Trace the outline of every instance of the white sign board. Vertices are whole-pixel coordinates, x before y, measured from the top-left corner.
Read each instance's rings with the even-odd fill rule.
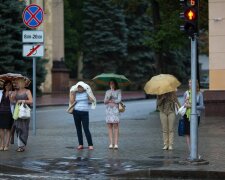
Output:
[[[44,35],[43,31],[37,30],[23,30],[22,35],[22,42],[25,43],[43,43],[44,41]]]
[[[44,45],[38,44],[30,44],[32,45],[28,44],[24,44],[23,47],[23,57],[43,57],[44,55]]]

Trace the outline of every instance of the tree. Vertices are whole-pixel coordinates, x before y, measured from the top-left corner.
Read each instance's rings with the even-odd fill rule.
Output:
[[[148,13],[151,14],[153,21],[153,31],[148,32],[149,38],[146,42],[155,52],[155,59],[156,63],[157,73],[168,73],[176,75],[180,79],[187,80],[183,77],[189,77],[184,76],[184,72],[189,71],[190,67],[188,62],[189,62],[190,51],[189,42],[188,38],[181,33],[179,29],[180,23],[181,22],[179,17],[180,9],[180,4],[167,0],[149,0],[151,4],[151,8],[148,9]],[[174,71],[174,67],[174,63],[177,71]],[[184,67],[188,70],[183,71]]]
[[[77,62],[82,50],[82,37],[83,33],[82,22],[82,11],[83,1],[81,0],[75,0],[77,1],[71,0],[65,0],[64,3],[64,9],[65,37],[65,62],[67,67],[70,71],[70,77],[77,77],[78,62]]]
[[[22,13],[25,7],[24,1],[1,0],[0,3],[0,74],[11,72],[12,73],[20,73],[31,78],[32,76],[32,61],[28,58],[26,59],[22,57],[22,31],[27,29],[23,23],[22,18]],[[40,60],[37,64],[37,87],[43,82],[46,74],[46,70],[44,69],[44,65],[46,62],[46,60]]]
[[[149,5],[147,1],[128,1],[124,6],[126,17],[126,21],[128,29],[128,56],[126,60],[126,61],[121,64],[121,69],[123,69],[122,73],[123,72],[125,71],[125,75],[128,77],[138,85],[140,83],[146,82],[155,72],[155,63],[153,58],[154,56],[153,51],[145,44],[146,38],[147,37],[145,33],[147,31],[151,31],[152,27],[152,22],[150,17],[146,15],[146,10],[148,6]]]
[[[118,73],[118,64],[126,58],[127,54],[127,30],[126,26],[125,19],[122,8],[113,4],[111,0],[105,0],[101,1],[97,0],[95,1],[89,0],[85,0],[83,9],[84,17],[83,22],[84,34],[83,38],[84,56],[84,65],[83,72],[86,78],[93,78],[97,74],[101,72],[113,72]]]

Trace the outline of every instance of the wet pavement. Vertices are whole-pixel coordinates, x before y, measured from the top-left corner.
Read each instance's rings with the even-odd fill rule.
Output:
[[[63,127],[59,128],[59,125],[47,120],[45,126],[38,127],[36,136],[33,135],[31,130],[26,151],[22,153],[15,152],[17,145],[11,145],[9,151],[5,152],[0,152],[0,179],[108,179],[112,180],[121,179],[198,179],[225,179],[225,140],[225,117],[207,117],[203,116],[201,122],[199,129],[199,153],[206,163],[199,164],[199,163],[194,164],[186,160],[189,154],[184,137],[179,137],[176,132],[174,146],[174,150],[170,151],[162,151],[162,140],[161,127],[159,119],[159,113],[153,112],[145,119],[134,119],[126,120],[121,117],[119,146],[119,150],[112,150],[108,149],[108,136],[105,122],[90,122],[90,128],[93,137],[94,147],[95,148],[92,152],[86,148],[80,151],[74,149],[77,144],[77,139],[74,125],[66,123]],[[60,96],[62,99],[59,104],[68,101]],[[141,98],[132,94],[132,98]],[[143,94],[139,94],[141,96],[144,98]]]

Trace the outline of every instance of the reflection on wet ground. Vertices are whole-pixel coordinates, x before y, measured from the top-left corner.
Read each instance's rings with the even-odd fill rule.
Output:
[[[142,170],[150,168],[157,168],[161,167],[166,166],[173,163],[177,163],[178,157],[152,156],[144,161],[137,161],[131,160],[133,161],[122,159],[124,160],[112,158],[104,159],[106,158],[91,158],[91,151],[81,151],[76,154],[76,156],[65,157],[53,159],[41,159],[37,160],[27,159],[16,159],[17,162],[13,161],[12,164],[17,164],[17,167],[21,167],[23,169],[20,173],[19,178],[16,171],[10,170],[10,175],[0,174],[0,176],[5,178],[9,176],[11,177],[10,179],[16,178],[25,179],[33,178],[34,179],[46,179],[50,177],[53,179],[71,179],[87,178],[91,177],[92,180],[95,176],[96,179],[113,179],[113,177],[110,177],[111,175],[120,174],[137,171],[138,170]]]

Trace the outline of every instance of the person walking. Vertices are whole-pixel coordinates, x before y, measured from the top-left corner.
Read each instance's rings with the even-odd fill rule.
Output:
[[[96,105],[96,98],[95,98],[91,89],[89,85],[81,81],[78,82],[78,83],[70,88],[70,104],[73,104],[75,101],[75,104],[73,112],[73,116],[77,133],[78,140],[79,144],[77,148],[77,150],[80,150],[84,148],[83,144],[82,125],[88,144],[88,148],[89,150],[93,150],[94,149],[93,145],[92,138],[89,128],[89,104],[88,106],[89,99],[92,103],[92,109],[95,109]]]
[[[185,115],[183,117],[185,121],[184,127],[185,131],[184,133],[186,137],[186,142],[189,150],[190,152],[190,124],[191,106],[192,94],[191,90],[192,84],[190,79],[189,81],[189,89],[184,93],[183,98],[183,104],[187,109]],[[205,106],[204,105],[204,101],[203,94],[200,90],[198,80],[196,83],[196,105],[198,120],[198,127],[200,123],[200,118],[202,110],[204,110]]]
[[[16,151],[19,152],[24,152],[26,147],[29,133],[29,128],[30,118],[26,119],[24,119],[18,118],[18,119],[14,121],[13,128],[15,130],[17,137],[17,141],[18,147]],[[17,85],[17,89],[13,94],[13,101],[16,103],[20,104],[24,103],[25,104],[30,105],[34,102],[33,101],[32,95],[30,90],[25,87],[27,86],[25,78],[18,78],[16,81]]]
[[[121,101],[121,90],[120,90],[117,82],[115,81],[117,80],[112,79],[109,83],[110,89],[106,91],[105,95],[104,102],[106,106],[106,121],[108,129],[109,141],[109,149],[115,148],[113,149],[118,149],[119,130],[119,112],[118,105]],[[114,138],[114,142],[113,140]]]
[[[162,149],[165,150],[173,150],[174,135],[175,119],[176,121],[175,107],[176,105],[180,106],[180,104],[177,98],[175,91],[171,92],[170,92],[160,95],[157,96],[157,107],[160,112],[160,117],[162,129],[164,146],[163,147]]]
[[[12,115],[14,109],[14,105],[10,102],[12,101],[11,96],[13,88],[12,82],[10,81],[5,81],[3,85],[3,90],[0,90],[0,138],[1,142],[0,147],[0,151],[5,151],[9,150],[10,139],[11,135],[11,129],[13,124],[13,120]]]

